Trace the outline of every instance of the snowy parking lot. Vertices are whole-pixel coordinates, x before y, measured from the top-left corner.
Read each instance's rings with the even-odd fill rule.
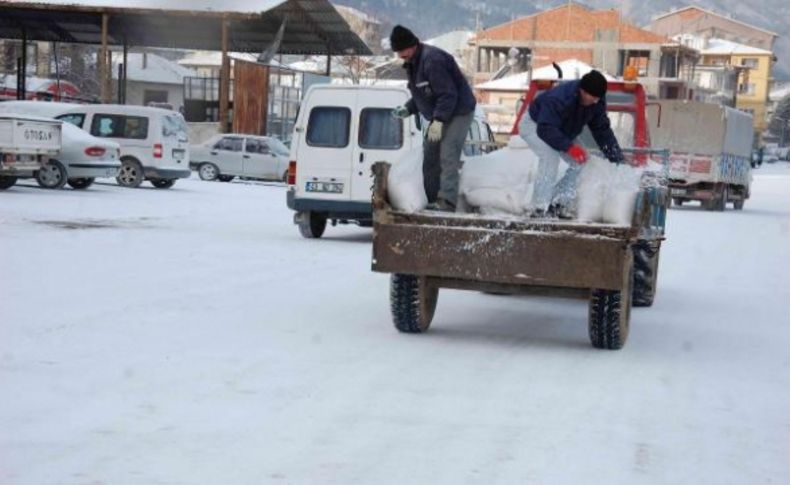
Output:
[[[743,211],[707,212],[692,204],[670,211],[655,305],[632,310],[630,338],[621,351],[594,350],[587,339],[587,302],[537,297],[510,297],[442,290],[431,331],[423,335],[399,335],[389,320],[388,276],[370,272],[371,229],[329,226],[322,240],[301,239],[286,205],[284,185],[246,182],[221,183],[181,180],[170,190],[122,188],[107,180],[86,190],[44,191],[28,181],[0,194],[0,482],[4,484],[337,484],[584,483],[727,484],[788,483],[790,463],[790,163],[781,162],[756,169],[752,196]]]

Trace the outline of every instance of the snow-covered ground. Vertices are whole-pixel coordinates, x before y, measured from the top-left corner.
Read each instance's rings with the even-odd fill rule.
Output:
[[[1,484],[342,484],[579,483],[729,484],[786,483],[790,474],[790,263],[790,164],[780,163],[756,170],[752,197],[743,212],[710,213],[691,206],[670,212],[655,306],[633,311],[630,339],[622,351],[597,351],[588,344],[585,302],[559,299],[507,297],[443,290],[431,332],[419,336],[398,334],[390,324],[387,276],[370,272],[370,229],[330,226],[323,240],[304,240],[297,234],[281,185],[179,181],[172,190],[126,189],[103,183],[84,191],[46,191],[26,182],[0,194],[0,480]]]

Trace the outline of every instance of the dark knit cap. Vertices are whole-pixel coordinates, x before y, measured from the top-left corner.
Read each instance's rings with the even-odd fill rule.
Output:
[[[607,91],[607,80],[601,73],[595,70],[593,70],[581,77],[579,87],[589,94],[599,98],[604,97]]]
[[[415,36],[413,32],[406,28],[400,25],[396,25],[393,29],[390,38],[391,49],[396,52],[403,50],[416,45],[419,43],[419,39]]]

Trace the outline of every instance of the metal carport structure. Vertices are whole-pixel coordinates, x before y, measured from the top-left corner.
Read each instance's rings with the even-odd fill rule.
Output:
[[[0,38],[22,40],[24,45],[29,41],[43,41],[102,45],[98,61],[100,96],[103,102],[109,102],[111,87],[109,45],[124,46],[124,56],[130,46],[223,51],[223,62],[221,78],[220,119],[226,122],[229,94],[229,51],[260,53],[274,42],[281,25],[287,22],[278,51],[284,54],[326,55],[371,55],[370,50],[348,25],[328,0],[262,0],[257,4],[258,12],[227,12],[204,9],[188,10],[120,7],[24,2],[0,0]],[[23,64],[26,50],[23,46]]]

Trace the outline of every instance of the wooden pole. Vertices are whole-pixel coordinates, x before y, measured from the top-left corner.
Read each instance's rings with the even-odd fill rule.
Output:
[[[225,134],[228,130],[230,91],[230,64],[228,56],[228,21],[223,17],[221,31],[222,63],[220,75],[220,88],[219,111],[220,132]]]
[[[108,24],[109,16],[106,14],[102,14],[101,48],[99,55],[99,74],[100,98],[103,103],[109,103],[111,94],[110,92],[108,78],[110,75],[110,66],[107,65],[108,53]]]
[[[123,78],[122,83],[120,84],[121,94],[121,104],[126,104],[127,94],[127,83],[128,61],[128,45],[126,37],[124,35],[123,54],[123,70],[122,74]]]

